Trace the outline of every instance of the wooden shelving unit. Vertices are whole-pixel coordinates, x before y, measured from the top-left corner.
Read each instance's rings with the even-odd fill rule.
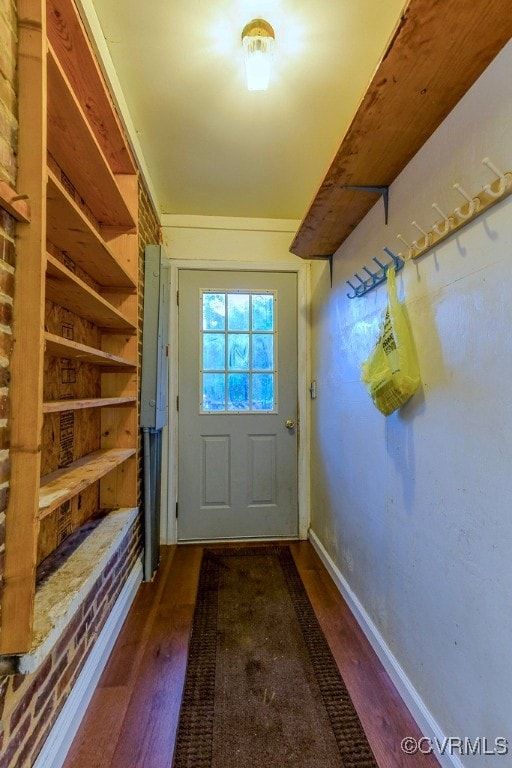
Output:
[[[31,646],[36,566],[89,518],[115,509],[137,506],[138,380],[138,182],[135,164],[73,0],[19,0],[19,87],[20,93],[19,188],[29,196],[30,217],[19,217],[17,287],[24,300],[15,302],[12,366],[12,476],[7,529],[0,654],[25,653]]]
[[[461,3],[456,0],[409,0],[391,40],[357,109],[356,113],[291,245],[291,252],[303,258],[330,258],[378,200],[377,194],[346,189],[347,186],[387,187],[391,184],[512,36],[512,17],[509,0],[474,0],[470,3]]]

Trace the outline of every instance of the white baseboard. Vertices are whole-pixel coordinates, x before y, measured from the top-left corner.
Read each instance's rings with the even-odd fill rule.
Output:
[[[142,562],[137,561],[128,578],[88,657],[86,662],[32,768],[61,768],[107,661],[142,580]]]
[[[309,539],[332,578],[336,586],[348,605],[351,611],[373,648],[400,695],[416,722],[423,735],[442,745],[445,741],[445,735],[439,725],[393,654],[379,631],[346,580],[325,549],[314,531],[309,529]],[[434,752],[436,758],[444,768],[464,768],[463,764],[457,754],[440,754]]]

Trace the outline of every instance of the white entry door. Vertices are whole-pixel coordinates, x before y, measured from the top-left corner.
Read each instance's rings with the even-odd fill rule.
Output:
[[[223,539],[298,537],[297,466],[297,277],[295,273],[243,272],[181,270],[179,274],[179,406],[178,479],[178,541]]]

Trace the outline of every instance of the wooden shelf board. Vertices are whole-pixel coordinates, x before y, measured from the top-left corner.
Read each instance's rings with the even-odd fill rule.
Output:
[[[50,254],[47,254],[46,287],[46,298],[75,313],[99,326],[104,328],[136,331],[136,326],[132,323],[120,312],[101,296],[72,272],[63,264]]]
[[[119,174],[133,174],[137,172],[136,165],[124,136],[124,132],[109,95],[108,91],[77,10],[76,3],[64,3],[59,0],[47,0],[47,32],[48,38],[60,61],[84,111],[87,115],[92,129],[114,173]]]
[[[132,369],[137,367],[136,361],[131,361],[77,342],[66,339],[48,332],[45,332],[44,336],[46,345],[44,350],[51,355],[57,357],[78,359],[83,362],[116,368],[128,368]]]
[[[68,399],[65,400],[49,401],[43,403],[43,414],[62,412],[76,410],[81,410],[93,408],[118,407],[129,407],[134,405],[138,402],[136,397],[109,397],[105,398]]]
[[[50,45],[47,60],[48,84],[48,149],[78,192],[85,200],[99,222],[108,226],[117,226],[132,230],[136,224],[123,198],[114,176],[62,69]]]
[[[24,196],[20,196],[7,182],[0,180],[0,206],[16,219],[18,222],[29,223],[30,221],[30,206],[27,200]]]
[[[79,207],[66,191],[53,172],[48,168],[47,201],[47,238],[86,271],[94,276],[96,281],[103,286],[124,287],[135,290],[134,282],[123,266],[116,259],[107,245]]]
[[[96,451],[74,462],[67,467],[58,470],[42,478],[41,482],[39,500],[39,518],[42,519],[62,504],[84,490],[131,457],[135,455],[137,449],[113,449]]]
[[[303,258],[324,258],[332,255],[365,216],[378,199],[376,195],[342,189],[346,185],[389,186],[427,140],[512,36],[512,17],[509,0],[475,0],[471,3],[461,3],[457,0],[434,2],[430,0],[410,0],[326,175],[291,245],[291,252]]]

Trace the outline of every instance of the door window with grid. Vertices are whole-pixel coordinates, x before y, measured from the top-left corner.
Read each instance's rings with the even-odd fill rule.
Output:
[[[202,398],[200,409],[202,413],[248,413],[276,412],[277,408],[276,398],[277,394],[276,327],[276,292],[225,291],[201,291],[201,388]]]

